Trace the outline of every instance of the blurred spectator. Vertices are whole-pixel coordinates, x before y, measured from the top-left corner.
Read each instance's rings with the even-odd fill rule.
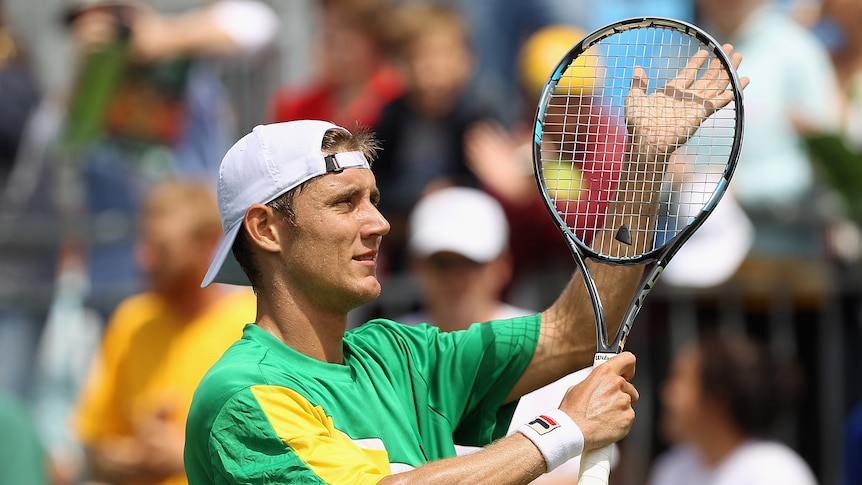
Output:
[[[592,17],[593,24],[588,28],[596,28],[616,21],[639,16],[658,16],[687,21],[693,20],[694,14],[694,7],[693,2],[686,0],[607,0],[593,3],[594,11]]]
[[[27,127],[40,99],[40,95],[25,48],[6,21],[5,5],[0,5],[0,106],[4,108],[0,112],[0,390],[10,391],[20,397],[25,394],[28,381],[26,371],[32,367],[32,350],[38,338],[39,325],[46,315],[43,306],[48,297],[28,305],[20,299],[21,294],[38,294],[38,284],[51,280],[52,267],[51,248],[38,245],[26,238],[32,228],[26,221],[22,223],[22,214],[33,211],[33,190],[30,174],[41,172],[40,164],[25,155],[24,140]]]
[[[56,286],[37,351],[36,361],[32,374],[32,388],[28,396],[33,413],[39,416],[36,427],[45,446],[53,485],[73,484],[82,474],[84,461],[82,448],[69,426],[69,417],[73,404],[88,373],[94,356],[98,350],[105,319],[84,304],[88,289],[84,264],[78,250],[64,250],[60,257]]]
[[[862,5],[852,0],[820,0],[819,18],[813,28],[814,32],[820,37],[829,49],[835,67],[837,79],[842,95],[846,97],[855,95],[858,101],[858,92],[862,67],[862,32],[857,28],[862,15]],[[857,132],[861,137],[856,139],[862,143],[862,133]]]
[[[80,218],[101,230],[87,235],[87,261],[94,302],[103,313],[110,311],[119,299],[139,289],[142,284],[133,264],[131,230],[141,194],[154,182],[171,175],[202,178],[215,183],[220,159],[233,137],[234,123],[226,91],[208,60],[216,57],[251,56],[273,40],[279,22],[271,8],[258,1],[223,0],[171,18],[161,15],[142,2],[131,0],[76,0],[69,5],[65,16],[82,61],[70,99],[62,140],[62,153],[73,176],[65,182],[68,199],[62,203],[68,219]],[[67,185],[81,184],[81,194],[74,194]]]
[[[283,86],[274,96],[271,109],[273,121],[278,122],[302,119],[316,119],[329,121],[341,126],[352,127],[356,125],[373,126],[378,122],[383,106],[401,94],[402,90],[401,74],[391,62],[388,53],[389,32],[392,28],[389,24],[389,13],[392,8],[390,0],[324,0],[320,2],[321,24],[315,49],[319,63],[318,72],[305,87]]]
[[[253,293],[215,285],[202,289],[200,284],[221,237],[221,226],[214,195],[206,185],[184,182],[166,181],[156,186],[144,202],[141,217],[141,233],[136,250],[137,261],[148,278],[150,291],[126,299],[111,316],[98,356],[80,396],[74,415],[74,427],[86,450],[91,478],[114,484],[186,484],[183,468],[183,449],[185,421],[194,390],[202,376],[229,346],[241,336],[243,322],[252,322],[256,313]]]
[[[605,0],[601,1],[581,0],[457,0],[457,4],[465,17],[470,28],[471,41],[478,60],[478,78],[484,90],[490,93],[504,112],[507,122],[516,121],[525,114],[531,115],[535,107],[518,97],[518,54],[523,48],[523,42],[538,30],[553,25],[571,27],[588,32],[609,23],[627,18],[645,15],[662,16],[683,20],[691,20],[693,15],[691,2],[687,0]]]
[[[477,189],[462,187],[449,187],[432,192],[420,199],[409,219],[409,247],[412,273],[420,288],[421,310],[394,319],[398,322],[411,325],[426,323],[436,326],[443,331],[464,330],[474,323],[529,315],[537,312],[507,304],[500,298],[512,275],[512,261],[507,247],[508,227],[502,208],[494,198]],[[586,368],[521,397],[511,423],[521,423],[559,403],[569,388],[583,380],[590,371]],[[577,480],[580,458],[575,458],[531,483],[546,485],[572,483]],[[479,448],[456,445],[457,454],[466,454]],[[509,430],[511,434],[518,425],[513,425]]]
[[[756,227],[751,256],[762,261],[791,258],[799,262],[798,267],[824,256],[820,237],[821,214],[817,214],[816,189],[812,167],[793,121],[797,117],[820,129],[832,130],[838,123],[838,107],[836,78],[825,47],[807,30],[796,23],[771,0],[699,0],[696,4],[701,23],[721,41],[731,43],[746,57],[738,72],[755,80],[745,92],[745,138],[733,184],[737,199]],[[808,275],[802,278],[787,275],[785,283],[792,284],[801,278],[816,284],[817,276]]]
[[[467,167],[464,156],[464,138],[469,127],[482,120],[499,120],[497,112],[480,91],[470,84],[474,71],[474,59],[469,47],[465,23],[456,11],[443,6],[420,2],[408,3],[397,12],[395,22],[400,30],[396,38],[406,77],[406,90],[404,94],[384,107],[382,117],[376,128],[382,147],[381,155],[374,165],[378,185],[386,197],[381,200],[380,209],[391,225],[391,230],[380,249],[395,274],[405,274],[406,219],[409,212],[422,193],[430,188],[451,185],[476,185],[476,178]]]
[[[841,45],[832,50],[832,58],[837,71],[839,84],[844,100],[844,127],[845,139],[857,153],[862,152],[862,33],[858,27],[859,22],[862,21],[862,4],[848,0],[823,0],[823,15],[833,19],[838,25],[838,29],[844,40]]]
[[[0,391],[0,441],[0,484],[45,485],[49,483],[47,473],[47,466],[43,450],[32,421],[32,417],[17,399]]]
[[[530,114],[536,109],[519,96],[518,81],[518,55],[524,41],[536,31],[549,25],[565,25],[581,29],[589,29],[596,26],[595,15],[603,3],[584,0],[459,0],[457,4],[469,27],[470,40],[477,59],[477,80],[502,111],[507,124],[515,122]]]
[[[469,166],[479,179],[483,188],[496,197],[503,205],[512,228],[510,241],[515,263],[513,284],[508,293],[513,302],[536,308],[543,308],[552,303],[551,298],[567,283],[574,267],[570,251],[544,206],[533,175],[533,115],[510,130],[494,123],[478,123],[468,130],[465,140],[465,149]],[[564,144],[564,150],[551,150],[562,153],[571,153],[575,167],[579,169],[588,192],[581,202],[571,202],[583,207],[587,200],[603,200],[610,191],[605,191],[600,177],[592,177],[591,173],[609,173],[622,162],[625,139],[625,130],[621,121],[612,116],[588,83],[574,86],[582,95],[555,101],[548,112],[549,121],[561,116],[574,117],[573,112],[584,118],[582,125],[599,126],[594,133],[580,132],[557,136],[557,143]],[[565,25],[553,25],[538,30],[526,40],[519,56],[521,95],[534,111],[548,77],[567,51],[583,38],[586,33]],[[548,134],[562,123],[547,123],[545,130]],[[584,65],[584,73],[588,72],[589,66]]]
[[[445,331],[463,329],[476,322],[510,318],[531,314],[536,312],[509,305],[502,301],[503,292],[512,275],[512,262],[508,247],[508,227],[503,210],[495,199],[478,189],[462,187],[448,187],[434,191],[420,199],[409,218],[409,239],[410,269],[417,282],[421,296],[422,311],[395,318],[399,322],[413,325],[424,322],[430,323]]]
[[[824,127],[813,126],[803,118],[795,121],[803,134],[821,175],[843,198],[846,204],[847,214],[857,222],[862,221],[862,195],[858,189],[862,179],[862,32],[857,27],[862,18],[862,6],[859,2],[840,0],[823,0],[820,10],[820,15],[812,29],[829,48],[837,76],[841,106],[841,126],[831,131],[824,131]],[[862,257],[862,248],[857,248],[855,253],[843,258],[852,262]],[[835,247],[840,253],[847,248]]]
[[[216,56],[227,57],[252,55],[272,41],[277,27],[277,18],[266,4],[249,0],[227,0],[214,2],[206,7],[173,17],[163,16],[137,0],[77,0],[66,10],[66,19],[82,59],[77,84],[72,94],[65,142],[85,150],[91,148],[80,144],[99,142],[118,145],[128,151],[125,155],[139,158],[126,163],[150,164],[143,174],[156,175],[163,171],[215,178],[225,138],[232,135],[230,109],[218,80],[201,60]],[[152,155],[156,146],[169,150],[166,160],[140,159]],[[89,111],[80,105],[87,100],[98,105]]]
[[[665,436],[674,446],[657,459],[649,480],[649,485],[737,485],[741,484],[776,485],[813,485],[817,483],[807,464],[790,447],[769,438],[775,423],[793,403],[798,392],[799,380],[794,367],[782,362],[764,346],[748,338],[737,336],[720,336],[716,334],[707,336],[681,350],[673,360],[669,376],[662,389],[661,398],[663,409],[661,428]]]
[[[0,106],[4,106],[0,119],[0,195],[8,189],[9,177],[17,159],[18,149],[27,122],[39,99],[39,92],[23,47],[5,22],[4,13],[0,9]]]

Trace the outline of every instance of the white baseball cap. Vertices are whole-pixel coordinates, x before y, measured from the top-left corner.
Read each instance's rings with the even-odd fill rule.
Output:
[[[328,122],[312,120],[303,120],[257,126],[229,149],[221,163],[218,184],[218,203],[225,236],[202,283],[202,288],[214,282],[242,285],[251,285],[232,253],[231,248],[241,228],[245,213],[253,204],[266,204],[306,181],[329,172],[337,172],[350,167],[371,168],[363,153],[356,151],[339,153],[325,157],[321,148],[324,133],[331,129],[348,130]]]
[[[509,228],[503,209],[495,199],[481,190],[463,187],[450,187],[433,192],[419,200],[410,216],[408,246],[412,254],[421,257],[426,257],[439,252],[451,252],[462,255],[478,263],[487,263],[501,255],[508,244]]]

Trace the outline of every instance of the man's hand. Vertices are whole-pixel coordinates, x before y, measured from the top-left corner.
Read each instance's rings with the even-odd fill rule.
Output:
[[[717,58],[712,60],[703,76],[698,79],[697,75],[708,57],[707,51],[698,51],[673,80],[650,95],[646,94],[648,83],[645,71],[639,67],[634,68],[631,88],[625,102],[625,114],[629,131],[633,136],[634,152],[643,155],[665,157],[689,139],[704,120],[733,100],[733,92],[730,88],[730,77]],[[737,70],[743,55],[734,52],[731,44],[725,44],[722,49],[729,55],[733,69]],[[740,79],[743,90],[748,85],[749,79],[744,77]]]
[[[586,379],[577,385],[570,388],[560,404],[560,409],[568,414],[581,429],[585,440],[585,451],[598,448],[618,441],[627,435],[633,422],[635,415],[632,404],[638,400],[639,394],[630,381],[635,372],[635,356],[629,352],[623,352],[594,369]]]

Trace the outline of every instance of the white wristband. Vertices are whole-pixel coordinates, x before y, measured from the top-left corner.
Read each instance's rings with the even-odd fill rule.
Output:
[[[534,443],[545,459],[548,473],[570,459],[582,453],[584,446],[584,437],[579,427],[567,414],[557,408],[537,416],[534,420],[517,428],[517,432],[521,433]]]

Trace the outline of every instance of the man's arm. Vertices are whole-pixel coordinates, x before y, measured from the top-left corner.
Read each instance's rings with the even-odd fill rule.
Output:
[[[635,357],[625,351],[594,371],[583,381],[569,390],[559,407],[576,422],[584,435],[584,450],[592,450],[617,441],[627,434],[634,418],[634,412],[631,406],[638,398],[638,393],[629,382],[635,372]],[[380,481],[380,485],[413,484],[432,484],[465,483],[503,485],[528,483],[547,471],[545,460],[536,445],[521,433],[514,433],[474,453],[428,463],[411,471],[389,476]]]
[[[520,433],[515,433],[492,444],[474,453],[432,462],[411,471],[388,476],[379,482],[380,485],[420,484],[456,484],[463,483],[469,479],[469,483],[482,484],[515,484],[528,483],[546,471],[544,460],[538,449],[530,440]]]

